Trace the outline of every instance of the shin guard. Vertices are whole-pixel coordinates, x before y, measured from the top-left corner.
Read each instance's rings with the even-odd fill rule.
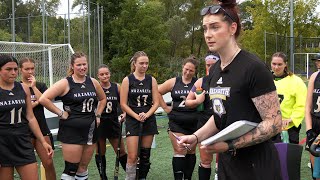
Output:
[[[139,179],[146,179],[148,173],[150,169],[151,164],[150,161],[151,148],[141,148],[140,155],[140,164],[139,175]]]
[[[187,180],[191,180],[194,169],[196,162],[196,158],[195,154],[187,154],[186,157],[185,169],[184,174],[184,179]]]
[[[124,155],[120,157],[119,158],[120,163],[122,167],[124,170],[125,172],[126,170],[127,158],[127,154]]]
[[[75,176],[79,166],[79,163],[71,163],[67,161],[65,161],[65,168],[62,175],[61,174],[61,179],[63,180],[74,179],[74,175]]]
[[[172,157],[172,162],[174,178],[176,180],[183,180],[184,178],[184,172],[186,160],[184,155],[174,155],[173,159]]]

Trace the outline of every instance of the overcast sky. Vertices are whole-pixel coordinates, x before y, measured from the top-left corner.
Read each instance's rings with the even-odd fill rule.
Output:
[[[57,14],[67,14],[68,12],[68,0],[61,0],[60,3],[61,1],[60,8],[59,6]],[[70,10],[72,5],[72,4],[74,0],[69,0],[70,6]],[[320,6],[317,7],[317,12],[320,12]],[[78,12],[78,9],[74,9],[73,13],[74,12]],[[243,0],[239,0],[239,2],[245,1]],[[70,15],[71,17],[74,15]],[[71,10],[70,11],[71,13]]]

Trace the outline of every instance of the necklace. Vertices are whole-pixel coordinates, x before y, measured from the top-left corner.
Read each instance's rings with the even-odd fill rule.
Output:
[[[233,55],[227,63],[224,64],[223,65],[221,60],[221,67],[222,69],[229,65],[234,59],[236,55],[240,52],[241,49],[239,48],[237,48]]]

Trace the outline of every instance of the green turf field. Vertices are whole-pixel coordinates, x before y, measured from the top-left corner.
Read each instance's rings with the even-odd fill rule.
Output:
[[[169,179],[173,179],[173,176],[171,163],[172,151],[171,144],[167,135],[167,131],[168,124],[167,126],[168,118],[157,118],[158,125],[159,135],[156,136],[156,148],[152,149],[151,162],[151,167],[150,171],[148,175],[148,179],[152,180]],[[112,148],[108,145],[106,154],[107,160],[107,175],[109,179],[113,179],[113,175],[115,159],[115,155]],[[303,151],[301,166],[301,180],[309,180],[311,176],[310,170],[307,166],[309,156],[307,152]],[[62,172],[64,167],[64,163],[61,152],[61,149],[57,148],[55,151],[54,160],[58,179]],[[98,171],[95,165],[94,156],[89,166],[89,178],[92,180],[98,180],[99,178]],[[198,172],[197,165],[199,162],[199,155],[197,155],[197,162],[193,176],[194,180],[198,179]],[[125,174],[123,170],[120,165],[119,175],[119,179],[125,179]],[[300,139],[305,136],[305,126],[303,121],[303,126],[300,135]],[[214,173],[212,173],[212,180]],[[212,165],[214,168],[214,162]]]

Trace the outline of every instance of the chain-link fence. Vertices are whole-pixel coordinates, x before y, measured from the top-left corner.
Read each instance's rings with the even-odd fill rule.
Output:
[[[310,73],[314,71],[314,65],[311,59],[314,55],[316,53],[320,52],[320,37],[301,37],[303,36],[296,37],[292,37],[285,35],[275,33],[271,33],[265,32],[265,62],[270,65],[271,57],[275,52],[284,52],[287,56],[289,62],[288,66],[294,68],[290,70],[296,74],[300,74],[309,77]],[[293,61],[293,66],[291,66],[290,61],[291,57],[290,50],[290,39],[293,38],[294,42]]]
[[[10,41],[34,43],[55,44],[71,44],[74,50],[83,52],[87,54],[89,63],[89,69],[88,74],[94,77],[97,73],[97,67],[103,63],[103,51],[104,47],[103,40],[103,6],[89,1],[79,1],[79,10],[75,13],[70,13],[70,20],[68,20],[68,14],[60,14],[50,15],[46,11],[46,9],[40,9],[46,12],[42,15],[37,12],[35,16],[32,11],[27,14],[16,8],[16,16],[12,17],[12,14],[8,17],[0,19],[0,41]]]
[[[61,79],[67,75],[67,70],[69,66],[69,61],[71,56],[74,52],[71,46],[67,44],[49,44],[31,43],[9,42],[0,41],[0,54],[8,54],[16,57],[18,61],[22,58],[26,57],[31,58],[35,61],[35,70],[38,81],[46,83],[48,87],[55,82]]]

